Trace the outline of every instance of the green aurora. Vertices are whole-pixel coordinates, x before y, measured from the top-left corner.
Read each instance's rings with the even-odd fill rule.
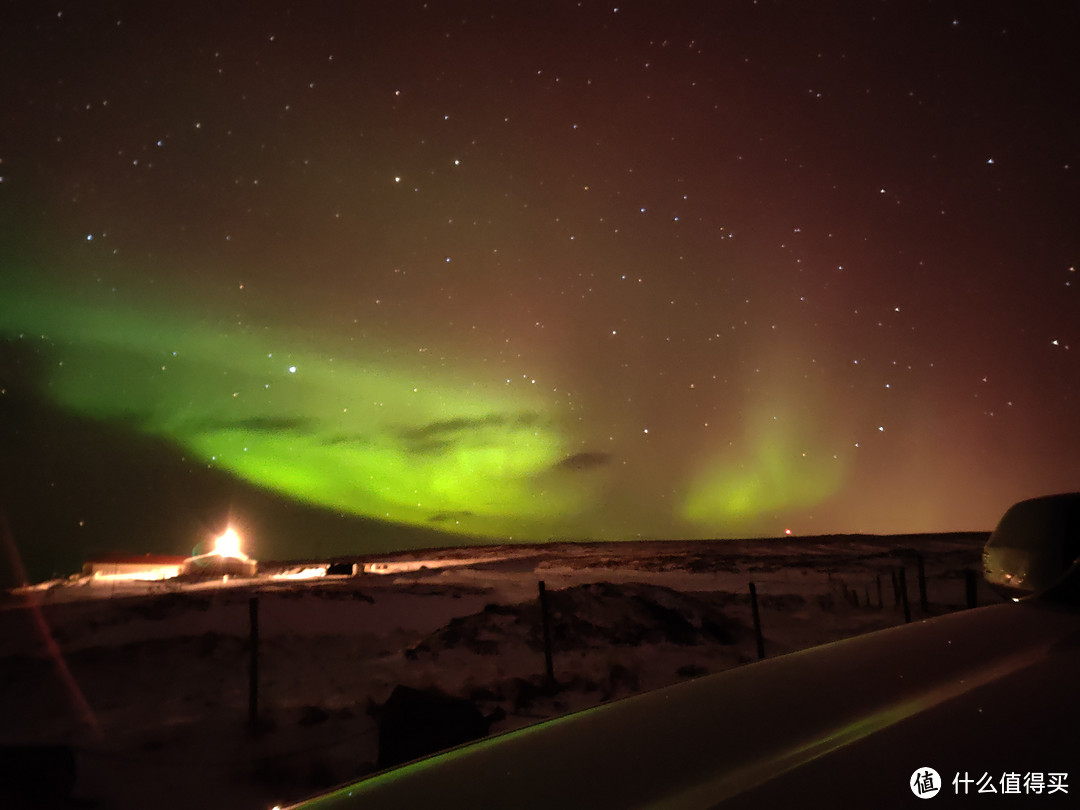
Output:
[[[82,416],[127,424],[141,432],[171,440],[197,458],[261,486],[305,502],[396,523],[436,526],[442,530],[491,536],[545,537],[583,507],[586,490],[557,474],[571,453],[553,414],[538,399],[424,370],[328,357],[308,350],[281,350],[274,341],[244,332],[119,306],[103,306],[62,300],[55,295],[8,293],[0,314],[6,334],[46,345],[50,368],[44,390],[58,405]]]
[[[795,428],[800,427],[807,436],[811,434],[794,414],[780,408],[783,416],[760,416],[776,412],[778,408],[767,409],[763,406],[755,411],[759,418],[748,420],[744,443],[748,448],[741,454],[727,453],[711,457],[701,469],[683,504],[681,516],[695,525],[724,525],[736,531],[746,531],[763,514],[803,507],[813,507],[839,490],[847,479],[847,464],[836,455],[829,453],[825,442],[808,440],[797,435]],[[810,449],[796,452],[799,447]]]
[[[0,307],[0,324],[8,339],[32,343],[48,359],[40,388],[51,401],[68,412],[168,440],[208,466],[298,501],[356,516],[478,537],[541,540],[556,537],[612,539],[640,536],[721,536],[754,531],[759,517],[815,504],[835,493],[846,477],[842,463],[808,460],[793,429],[798,419],[749,423],[741,454],[709,452],[677,488],[678,499],[644,505],[657,512],[642,520],[642,509],[619,509],[630,497],[619,489],[618,464],[573,434],[570,415],[532,390],[514,390],[503,380],[485,380],[393,356],[389,351],[332,351],[308,335],[286,337],[282,330],[259,330],[189,312],[87,297],[75,299],[45,289],[9,288]]]

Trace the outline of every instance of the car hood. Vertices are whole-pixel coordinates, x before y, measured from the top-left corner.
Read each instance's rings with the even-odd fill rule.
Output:
[[[1068,773],[1080,754],[1080,702],[1074,697],[1080,669],[1080,613],[1060,606],[1026,602],[1002,604],[934,618],[802,651],[607,704],[496,736],[385,772],[296,805],[311,810],[410,808],[549,808],[559,806],[602,808],[901,807],[916,801],[909,785],[917,768],[932,767],[946,783],[938,799],[955,797],[953,775],[999,779],[1006,773]]]

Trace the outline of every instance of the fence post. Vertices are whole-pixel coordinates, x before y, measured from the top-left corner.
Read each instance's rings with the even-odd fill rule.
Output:
[[[901,600],[903,608],[905,623],[910,623],[911,617],[910,605],[908,599],[908,595],[906,577],[906,569],[901,566],[897,571],[897,575]]]
[[[965,580],[966,602],[968,609],[977,607],[977,575],[975,571],[971,569],[965,569]]]
[[[249,600],[249,622],[250,626],[249,645],[250,656],[249,661],[249,724],[252,729],[256,729],[258,722],[258,662],[259,634],[258,611],[258,596],[252,596]]]
[[[925,570],[924,558],[921,553],[917,553],[916,556],[918,580],[920,599],[920,609],[925,616],[928,612],[927,588]]]
[[[555,685],[555,680],[553,666],[553,661],[551,641],[550,624],[546,591],[545,582],[541,580],[538,585],[545,659],[546,678],[549,685]]]
[[[764,649],[758,602],[755,584],[751,581],[749,585],[751,600],[753,624],[755,633],[758,659],[760,660],[764,659]]]

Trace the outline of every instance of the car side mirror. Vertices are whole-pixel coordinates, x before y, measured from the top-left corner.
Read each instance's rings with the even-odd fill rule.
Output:
[[[1080,601],[1080,492],[1040,497],[1019,502],[1007,510],[985,545],[983,555],[985,580],[999,593],[1015,600],[1039,597],[1059,601]]]

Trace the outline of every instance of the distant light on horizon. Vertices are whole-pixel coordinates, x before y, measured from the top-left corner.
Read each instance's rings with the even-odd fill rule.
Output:
[[[248,559],[241,549],[241,538],[234,528],[230,526],[220,535],[215,540],[215,546],[213,552],[216,556],[246,560]]]
[[[161,566],[153,566],[138,570],[109,573],[95,571],[91,576],[92,580],[101,581],[135,581],[154,582],[177,577],[180,572],[180,565],[163,565]]]
[[[297,570],[287,571],[276,573],[271,575],[271,579],[278,580],[304,580],[325,577],[327,574],[327,569],[322,566],[312,566]]]

